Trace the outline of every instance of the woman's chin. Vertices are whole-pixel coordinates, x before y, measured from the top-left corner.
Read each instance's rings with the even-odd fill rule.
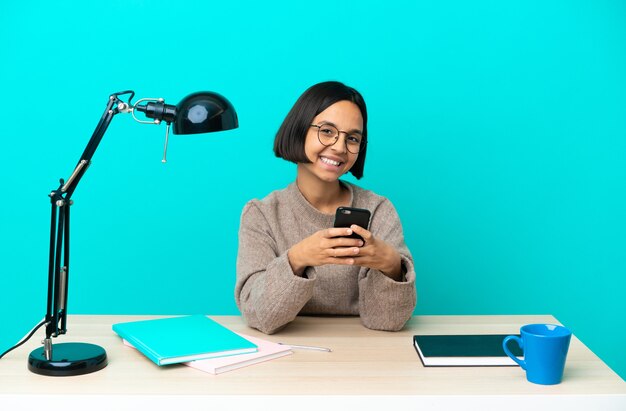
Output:
[[[323,170],[319,170],[316,174],[319,179],[324,181],[327,182],[334,182],[336,181],[344,174],[343,171],[335,171]]]
[[[329,167],[321,167],[316,163],[314,167],[310,167],[314,164],[309,164],[309,167],[307,167],[309,173],[310,173],[316,177],[320,180],[329,183],[336,182],[342,175],[346,173],[346,171],[342,169],[332,168],[334,169],[329,169]]]

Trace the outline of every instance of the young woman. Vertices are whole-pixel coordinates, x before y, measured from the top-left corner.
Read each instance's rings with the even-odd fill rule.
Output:
[[[268,334],[276,332],[301,314],[359,315],[365,327],[380,330],[400,330],[411,316],[416,303],[415,272],[411,255],[405,244],[400,220],[390,200],[339,179],[349,171],[359,180],[363,174],[367,142],[367,114],[364,100],[356,90],[338,82],[325,82],[314,85],[303,93],[286,117],[275,138],[274,151],[277,156],[297,164],[297,180],[283,189],[272,192],[262,200],[252,200],[245,205],[241,218],[235,295],[237,304],[248,325]],[[333,228],[335,212],[340,205],[367,209],[371,212],[370,229],[353,225],[349,228]],[[361,236],[363,240],[345,237],[353,232]]]

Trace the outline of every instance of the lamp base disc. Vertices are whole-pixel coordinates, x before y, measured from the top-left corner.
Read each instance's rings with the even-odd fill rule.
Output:
[[[41,347],[31,352],[28,361],[28,369],[32,372],[43,375],[52,376],[73,376],[91,373],[103,369],[108,364],[106,352],[103,348],[97,345],[86,343],[61,343],[52,345],[52,360],[47,360],[44,355],[44,348]]]

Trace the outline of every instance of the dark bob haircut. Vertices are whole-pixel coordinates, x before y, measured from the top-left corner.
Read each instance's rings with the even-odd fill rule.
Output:
[[[313,119],[330,106],[340,101],[350,101],[357,105],[360,110],[363,120],[363,145],[353,166],[349,171],[359,180],[363,175],[367,144],[367,112],[364,99],[358,91],[339,82],[329,81],[316,84],[305,91],[299,98],[291,109],[277,132],[274,143],[274,152],[276,156],[295,163],[311,163],[305,153],[305,139]]]

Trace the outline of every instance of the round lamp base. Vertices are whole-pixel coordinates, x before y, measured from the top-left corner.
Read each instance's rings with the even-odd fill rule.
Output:
[[[47,360],[44,355],[44,348],[42,347],[31,352],[28,361],[28,369],[33,372],[38,374],[50,376],[73,376],[91,373],[103,369],[107,364],[107,356],[105,350],[101,347],[97,345],[86,343],[61,343],[52,345],[52,360]]]

